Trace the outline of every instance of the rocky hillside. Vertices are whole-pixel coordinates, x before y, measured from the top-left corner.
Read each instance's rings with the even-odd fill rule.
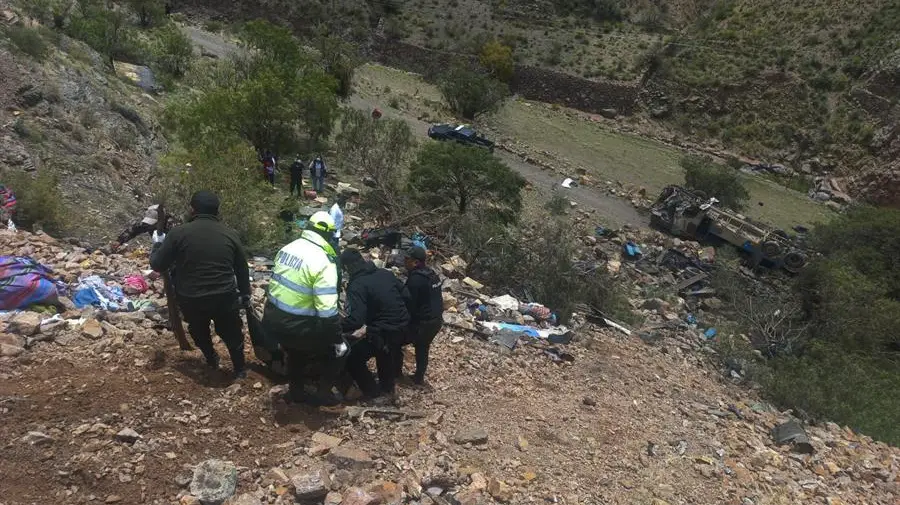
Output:
[[[514,57],[522,69],[512,88],[531,99],[544,99],[597,113],[607,107],[649,118],[666,128],[708,144],[710,148],[771,163],[780,162],[796,173],[853,177],[853,194],[881,204],[897,205],[896,128],[896,84],[900,15],[894,1],[869,0],[852,5],[834,1],[779,2],[764,0],[666,0],[661,2],[607,0],[595,2],[572,0],[538,0],[519,2],[484,0],[459,0],[449,6],[405,1],[358,3],[312,1],[287,5],[269,2],[213,2],[186,0],[177,7],[189,13],[233,21],[262,15],[287,20],[302,34],[340,14],[341,23],[331,26],[365,46],[382,35],[397,47],[378,42],[374,56],[389,64],[421,73],[423,60],[438,61],[476,52],[486,40],[497,38],[514,49]],[[603,94],[586,92],[607,87],[616,98],[604,103]],[[630,104],[622,105],[619,95],[627,96]]]
[[[107,61],[82,43],[38,26],[20,26],[25,21],[10,9],[0,12],[0,28],[9,38],[4,38],[0,52],[0,68],[4,77],[0,83],[0,181],[16,180],[23,174],[33,177],[46,174],[56,177],[63,197],[64,215],[63,229],[70,235],[97,242],[114,237],[123,226],[135,218],[142,206],[148,203],[151,190],[151,176],[157,154],[166,149],[166,141],[155,118],[159,106],[157,99],[143,92],[129,81],[112,72]],[[37,58],[13,43],[10,34],[14,30],[45,49]]]
[[[777,411],[711,365],[709,342],[695,330],[675,324],[687,308],[654,300],[639,302],[652,325],[631,333],[578,318],[568,345],[522,336],[514,349],[476,338],[467,308],[475,298],[489,299],[477,282],[447,281],[448,322],[433,348],[428,388],[400,387],[400,410],[314,409],[285,405],[278,397],[278,380],[256,365],[242,382],[229,383],[227,372],[205,371],[198,351],[180,352],[165,324],[165,303],[159,281],[143,275],[147,252],[140,250],[109,256],[40,234],[0,232],[0,249],[47,264],[65,287],[58,317],[46,309],[0,313],[0,476],[0,492],[6,505],[39,503],[258,504],[478,504],[501,503],[720,504],[759,505],[797,503],[895,505],[900,497],[900,451],[831,423],[805,427],[810,443],[776,445],[769,429],[790,419],[789,413]],[[78,280],[97,274],[105,287],[123,286],[134,310],[111,311],[93,307],[76,308],[71,297]],[[635,291],[658,278],[637,272],[630,263],[611,259],[609,265],[635,281]],[[259,307],[268,274],[265,261],[254,261],[254,304]],[[595,247],[620,252],[619,241],[602,239]],[[466,266],[458,262],[444,266],[445,274],[460,275]],[[639,239],[648,254],[657,248],[652,234]],[[680,242],[685,253],[696,254],[698,246]],[[371,257],[385,257],[385,251],[369,250]]]

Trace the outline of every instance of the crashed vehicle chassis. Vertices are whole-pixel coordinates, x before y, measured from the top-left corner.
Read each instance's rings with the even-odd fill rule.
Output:
[[[732,211],[715,206],[716,199],[708,199],[702,194],[692,192],[682,187],[673,185],[664,188],[658,199],[651,208],[651,226],[681,238],[702,241],[722,241],[733,245],[748,254],[752,259],[754,265],[763,265],[775,268],[782,268],[795,274],[807,264],[807,255],[800,244],[784,232],[754,222],[742,215]]]

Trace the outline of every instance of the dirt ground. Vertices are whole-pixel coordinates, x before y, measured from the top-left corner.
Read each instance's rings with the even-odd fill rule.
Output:
[[[538,349],[523,346],[511,352],[454,332],[444,330],[434,346],[428,389],[401,387],[403,408],[424,413],[424,419],[394,422],[374,418],[356,424],[336,414],[270,401],[269,390],[274,381],[256,369],[238,386],[229,386],[225,373],[205,372],[197,352],[181,353],[169,333],[108,344],[69,345],[43,344],[18,360],[2,362],[0,436],[2,443],[0,494],[4,505],[59,503],[175,503],[181,489],[178,476],[189,475],[191,466],[212,457],[234,461],[239,471],[238,493],[256,490],[271,467],[304,469],[321,463],[305,454],[310,434],[319,430],[344,439],[346,445],[366,451],[376,462],[374,469],[342,477],[346,483],[401,481],[409,475],[447,487],[464,485],[466,477],[476,472],[509,485],[512,503],[724,504],[826,503],[793,483],[812,473],[817,461],[842,450],[839,443],[816,458],[797,458],[785,448],[771,448],[766,431],[777,416],[741,388],[729,383],[678,340],[650,347],[634,337],[588,327],[579,332],[579,343],[567,347],[575,363],[555,364]],[[482,446],[455,444],[456,433],[474,428],[485,430],[489,441]],[[40,431],[54,438],[48,445],[30,445],[20,441],[29,431]],[[142,438],[132,445],[117,441],[114,435],[124,428],[134,429]],[[823,492],[844,494],[856,490],[820,479]],[[886,498],[827,503],[897,503]]]

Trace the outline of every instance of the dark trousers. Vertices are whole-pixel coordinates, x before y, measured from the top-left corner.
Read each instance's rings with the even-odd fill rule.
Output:
[[[245,366],[244,349],[244,342],[242,330],[242,322],[239,310],[236,304],[236,293],[230,293],[197,298],[187,298],[179,297],[179,306],[188,325],[188,330],[192,338],[210,364],[217,362],[217,356],[213,347],[210,329],[210,321],[214,323],[215,330],[228,349],[235,373],[243,370]]]
[[[275,185],[275,174],[266,172],[265,175],[266,180],[273,186]]]
[[[352,344],[351,351],[347,359],[346,367],[348,372],[365,396],[374,397],[382,393],[393,394],[395,380],[394,373],[394,356],[391,352],[392,345],[382,343],[381,338],[386,337],[389,342],[390,338],[398,335],[385,335],[373,337],[368,336]],[[376,365],[378,377],[378,384],[368,368],[368,362],[373,356],[376,360]]]
[[[297,196],[302,196],[302,180],[298,178],[293,178],[293,176],[290,180],[290,195],[293,195],[296,187]]]
[[[415,352],[416,369],[414,375],[414,379],[418,382],[423,382],[427,368],[429,359],[430,347],[434,339],[441,329],[443,324],[443,319],[411,324],[406,342],[411,342],[414,348]],[[393,363],[394,369],[394,376],[398,378],[402,376],[403,360],[403,346],[395,346]]]
[[[340,362],[335,358],[333,349],[329,343],[328,352],[312,352],[308,349],[303,350],[287,348],[283,349],[287,359],[287,371],[289,382],[289,396],[292,401],[301,402],[310,400],[323,402],[331,397],[331,389],[337,381],[340,371]]]
[[[317,193],[321,193],[324,188],[324,176],[318,176],[320,177],[312,176],[311,180],[313,188]]]

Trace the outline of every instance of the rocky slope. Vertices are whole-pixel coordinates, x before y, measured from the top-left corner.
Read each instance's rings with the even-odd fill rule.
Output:
[[[110,71],[107,62],[84,44],[62,35],[54,34],[47,57],[42,61],[24,55],[9,44],[0,53],[0,68],[4,76],[0,83],[0,175],[51,173],[59,179],[67,215],[63,227],[69,234],[97,242],[112,238],[148,204],[151,190],[151,175],[158,153],[166,149],[167,143],[155,118],[160,105],[156,99]],[[0,29],[28,21],[6,9],[0,19]],[[41,32],[43,37],[50,37],[49,32]]]
[[[695,330],[663,327],[627,335],[616,329],[582,322],[568,345],[526,339],[513,351],[484,341],[459,328],[474,325],[463,312],[475,289],[453,281],[445,297],[455,326],[445,328],[434,345],[428,388],[400,387],[403,416],[288,406],[273,396],[278,380],[256,366],[246,380],[231,385],[225,372],[206,371],[197,352],[181,352],[165,325],[160,282],[148,279],[149,291],[130,295],[142,311],[110,312],[87,308],[79,311],[65,298],[62,319],[41,324],[50,315],[26,312],[0,314],[0,446],[0,495],[5,505],[41,503],[222,503],[249,505],[268,503],[390,504],[587,503],[634,504],[900,504],[900,451],[831,423],[806,427],[814,453],[774,444],[769,429],[789,419],[710,365],[708,344]],[[107,256],[38,234],[0,232],[0,249],[37,259],[52,268],[70,286],[84,275],[97,274],[113,285],[147,267],[145,250]],[[649,321],[677,319],[682,307],[644,302]],[[659,281],[615,259],[608,266],[647,284]],[[255,264],[255,305],[260,305],[266,276],[264,263]],[[620,246],[602,241],[594,247],[620,250]],[[696,255],[695,246],[683,242],[679,247]],[[658,246],[643,244],[648,253]]]

